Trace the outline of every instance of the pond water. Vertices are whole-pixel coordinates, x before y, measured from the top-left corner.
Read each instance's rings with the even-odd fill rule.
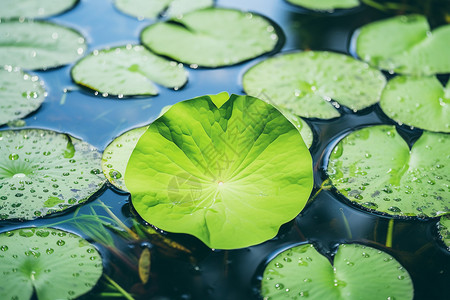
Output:
[[[330,255],[338,243],[357,242],[378,248],[394,256],[410,273],[415,287],[415,299],[445,299],[450,281],[450,254],[439,241],[436,228],[437,220],[395,219],[392,248],[385,247],[389,218],[350,206],[346,199],[331,189],[322,191],[294,220],[282,226],[277,237],[259,245],[243,249],[225,251],[211,250],[194,238],[185,234],[163,234],[194,252],[191,258],[175,251],[165,251],[150,243],[132,244],[116,236],[116,246],[122,253],[134,255],[146,247],[152,248],[152,261],[150,281],[145,285],[140,284],[137,272],[125,264],[112,252],[100,246],[107,274],[138,299],[259,299],[259,281],[266,261],[284,248],[303,242],[312,242],[324,253]],[[35,113],[25,118],[26,128],[43,128],[68,133],[93,145],[102,151],[116,137],[128,130],[150,123],[157,117],[164,106],[205,94],[216,94],[223,91],[230,93],[243,94],[240,82],[242,75],[256,61],[251,61],[234,66],[216,69],[189,69],[189,82],[179,92],[160,87],[160,94],[155,97],[126,99],[106,98],[78,88],[70,79],[71,65],[47,71],[35,72],[44,82],[48,95],[42,107]],[[219,6],[230,7],[257,12],[270,18],[282,28],[286,36],[283,51],[300,49],[327,50],[348,53],[352,34],[357,27],[387,16],[371,8],[359,8],[342,15],[308,15],[280,0],[255,1],[224,0],[215,2]],[[139,44],[139,32],[152,21],[146,20],[140,21],[117,11],[110,0],[82,0],[74,9],[50,20],[75,28],[87,37],[88,51],[127,44]],[[314,161],[315,179],[314,194],[326,178],[326,160],[333,146],[348,132],[367,125],[378,124],[393,124],[376,105],[356,114],[341,108],[342,117],[329,121],[309,120],[314,131],[315,141],[311,149]],[[112,208],[113,213],[129,226],[134,213],[129,204],[129,195],[108,186],[80,210],[85,212],[100,200]],[[0,231],[34,225],[39,226],[71,218],[74,210],[54,217],[25,222],[0,222]],[[401,127],[402,134],[409,140],[414,140],[420,135],[420,131]],[[99,286],[83,298],[90,299],[102,292],[102,286]],[[62,223],[59,228],[71,230],[83,235],[81,231]]]

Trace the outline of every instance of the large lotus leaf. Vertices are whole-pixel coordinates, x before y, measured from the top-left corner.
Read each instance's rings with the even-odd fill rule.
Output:
[[[413,285],[410,277],[406,270],[392,257],[386,253],[373,248],[356,244],[340,245],[335,256],[332,264],[311,245],[307,244],[294,247],[282,252],[269,262],[264,272],[262,282],[262,294],[265,299],[300,299],[305,298],[309,299],[332,300],[365,299],[391,299],[402,300],[413,299]]]
[[[314,136],[312,130],[308,124],[301,118],[297,116],[286,110],[282,112],[288,120],[290,120],[293,125],[294,123],[294,125],[300,133],[307,147],[310,148],[313,142]]]
[[[328,165],[328,173],[333,183],[339,191],[351,200],[367,208],[394,215],[417,216],[415,215],[433,217],[450,211],[450,193],[449,186],[450,178],[448,170],[450,163],[450,135],[441,133],[424,132],[410,149],[402,137],[398,134],[393,126],[382,125],[362,129],[354,132],[345,137],[333,150]]]
[[[443,216],[442,216],[439,222],[439,233],[445,245],[447,246],[448,250],[450,250],[450,215],[445,215]]]
[[[19,70],[13,69],[0,69],[0,126],[14,120],[19,119],[38,109],[45,98],[45,91],[42,83],[37,76],[32,76]]]
[[[129,46],[119,47],[100,51],[96,51],[82,59],[74,66],[71,72],[73,80],[78,84],[82,85],[97,91],[113,95],[125,96],[142,95],[154,95],[158,94],[158,90],[154,83],[162,85],[169,88],[173,88],[177,89],[185,84],[187,80],[187,73],[182,65],[165,59],[151,53],[142,46],[133,46]]]
[[[283,54],[263,61],[248,70],[243,77],[243,88],[247,94],[261,97],[281,108],[303,117],[328,119],[337,117],[340,115],[330,101],[331,99],[356,111],[377,103],[386,81],[381,72],[369,66],[346,55],[328,52],[312,51]]]
[[[277,44],[279,38],[272,24],[265,18],[258,15],[231,9],[215,8],[208,8],[189,13],[174,22],[160,22],[146,27],[141,34],[142,43],[155,53],[166,56],[181,62],[194,65],[209,67],[217,67],[235,64],[258,56],[273,50]]]
[[[147,130],[148,126],[144,126],[126,132],[112,141],[106,148],[103,154],[102,161],[102,166],[103,172],[107,179],[116,187],[125,191],[128,191],[125,185],[124,176],[127,165],[132,152],[143,133]]]
[[[116,7],[121,11],[125,13],[140,18],[138,19],[145,18],[154,19],[163,14],[173,18],[195,10],[212,6],[214,1],[212,0],[141,0],[116,0],[115,3]]]
[[[355,7],[360,5],[359,0],[319,0],[321,1],[313,0],[287,0],[289,3],[306,8],[311,10],[326,11],[331,11],[335,9],[346,9]]]
[[[260,243],[274,237],[282,224],[294,218],[305,206],[313,185],[311,156],[295,126],[276,109],[263,101],[249,96],[240,96],[223,93],[215,96],[204,96],[175,104],[163,115],[150,125],[148,129],[141,137],[129,160],[125,176],[126,185],[131,194],[132,203],[138,213],[148,222],[164,230],[192,234],[212,248],[227,249],[243,247]]]
[[[450,72],[450,53],[448,49],[450,42],[450,25],[445,25],[431,31],[425,17],[418,15],[411,15],[409,16],[399,16],[379,21],[366,25],[360,29],[356,42],[356,51],[359,57],[373,65],[385,70],[392,70],[398,73],[406,74],[427,75]]]
[[[55,15],[59,14],[72,8],[79,0],[38,0],[40,1],[32,0],[2,0],[0,14],[0,18],[17,18],[21,17],[28,18],[44,18]]]
[[[60,230],[48,228],[36,228],[32,227],[0,233],[0,299],[8,299],[27,300],[32,298],[32,294],[36,294],[38,300],[73,299],[86,293],[92,289],[102,274],[103,269],[101,256],[93,246],[79,236]]]
[[[432,131],[445,132],[450,132],[450,84],[447,84],[447,88],[444,88],[436,77],[419,77],[399,76],[389,81],[380,99],[380,106],[386,115],[398,122]]]
[[[82,56],[86,49],[85,39],[81,34],[74,30],[63,26],[48,22],[27,20],[23,22],[19,21],[0,22],[0,65],[8,65],[21,67],[27,69],[43,69],[61,66],[73,62]]]
[[[100,171],[101,154],[97,150],[87,143],[74,138],[67,135],[45,130],[29,129],[14,131],[0,131],[0,219],[32,219],[65,209],[83,202],[87,201],[89,197],[100,189],[105,180]]]

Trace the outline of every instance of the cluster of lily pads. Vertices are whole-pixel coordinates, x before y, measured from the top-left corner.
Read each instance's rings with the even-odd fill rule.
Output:
[[[328,161],[327,172],[335,187],[351,201],[369,209],[395,216],[435,217],[450,214],[449,179],[447,172],[450,157],[446,152],[450,145],[450,85],[444,87],[435,75],[450,72],[450,56],[447,49],[450,38],[450,25],[431,31],[423,16],[402,16],[365,25],[355,36],[356,54],[362,61],[347,55],[323,51],[288,52],[260,61],[245,72],[241,81],[247,96],[222,94],[196,97],[170,106],[151,124],[129,131],[118,137],[101,153],[89,144],[66,134],[34,129],[0,131],[0,218],[4,220],[32,220],[82,204],[101,189],[107,179],[115,187],[131,194],[131,203],[141,218],[164,231],[192,234],[211,248],[234,249],[258,244],[275,237],[281,225],[295,218],[306,205],[313,187],[312,159],[308,149],[313,143],[313,133],[304,119],[330,119],[339,117],[347,108],[356,113],[378,103],[385,114],[397,123],[424,129],[422,135],[411,147],[391,125],[368,127],[350,133],[335,146]],[[114,2],[119,10],[139,18],[164,18],[142,30],[139,44],[96,50],[86,56],[86,39],[77,31],[51,22],[31,19],[63,12],[77,3],[73,0],[54,7],[54,1],[43,1],[38,8],[29,0],[23,7],[6,0],[9,10],[0,23],[0,83],[0,125],[22,118],[39,108],[47,94],[39,77],[21,70],[44,70],[76,62],[71,71],[73,82],[105,96],[129,97],[158,95],[158,86],[180,90],[187,82],[189,74],[185,66],[213,68],[237,64],[276,51],[283,34],[273,22],[258,14],[214,7],[212,1],[161,1],[153,6],[145,6],[145,1],[119,0]],[[264,297],[283,298],[289,293],[307,297],[342,299],[366,294],[367,290],[386,299],[412,299],[413,285],[408,273],[393,257],[376,249],[356,244],[340,245],[333,258],[333,265],[310,244],[287,249],[269,262],[264,273],[261,292]],[[25,228],[0,234],[1,279],[0,296],[29,299],[35,291],[39,299],[76,297],[89,291],[102,274],[101,258],[96,249],[78,236],[51,228]],[[441,217],[440,233],[448,247],[448,216]],[[387,277],[380,278],[367,270],[382,268]],[[401,74],[388,81],[380,70]],[[64,268],[66,260],[78,265],[77,269]],[[341,8],[353,7],[359,1],[346,1]],[[291,2],[307,6],[309,1]]]

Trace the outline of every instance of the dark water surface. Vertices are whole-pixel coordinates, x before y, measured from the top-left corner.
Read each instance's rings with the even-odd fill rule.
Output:
[[[193,250],[193,259],[177,253],[164,251],[151,244],[130,244],[118,238],[115,245],[125,253],[138,254],[143,247],[152,247],[152,268],[150,282],[145,286],[140,283],[136,271],[127,266],[109,250],[99,247],[104,258],[105,272],[138,299],[259,299],[259,280],[266,261],[284,248],[303,242],[313,242],[324,254],[331,255],[338,243],[357,242],[381,249],[395,257],[410,273],[415,287],[415,299],[450,299],[450,254],[438,239],[435,220],[395,219],[392,248],[385,247],[389,218],[362,210],[349,205],[346,199],[332,190],[324,190],[303,211],[297,218],[282,227],[276,238],[256,246],[238,250],[224,251],[211,250],[193,237],[180,234],[167,234],[170,238]],[[216,94],[223,91],[239,94],[243,94],[240,82],[242,73],[262,57],[236,66],[216,69],[189,69],[189,81],[183,89],[175,91],[161,87],[159,95],[155,97],[132,99],[104,98],[80,89],[73,84],[70,78],[70,65],[58,69],[35,73],[45,82],[48,95],[40,110],[25,119],[27,128],[44,128],[67,133],[91,143],[102,151],[116,137],[127,130],[147,124],[156,118],[164,106],[205,94]],[[280,0],[224,0],[216,2],[218,6],[231,7],[257,12],[270,18],[282,28],[287,38],[282,50],[289,51],[298,49],[327,50],[348,53],[352,32],[362,25],[387,16],[367,7],[356,9],[347,14],[335,15],[308,15]],[[88,52],[108,47],[139,43],[139,32],[152,21],[141,21],[118,12],[109,0],[82,0],[74,9],[51,20],[77,29],[88,38]],[[343,117],[330,121],[310,120],[315,134],[315,141],[311,149],[314,158],[315,178],[315,192],[326,178],[324,170],[329,152],[342,136],[356,128],[374,124],[393,124],[380,110],[377,105],[355,114],[342,108]],[[129,195],[118,192],[108,186],[101,194],[88,203],[86,207],[97,203],[99,199],[111,207],[113,212],[129,226],[133,211],[129,204]],[[74,211],[55,217],[20,223],[4,222],[0,224],[1,231],[20,227],[53,223],[70,218]],[[102,290],[100,285],[84,299],[95,299]],[[404,129],[405,135],[414,139],[421,131]],[[62,229],[66,228],[82,234],[67,225],[59,225]],[[5,125],[1,130],[9,129]]]

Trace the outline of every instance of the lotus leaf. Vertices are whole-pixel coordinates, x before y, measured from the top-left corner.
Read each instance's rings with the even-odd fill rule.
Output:
[[[40,1],[32,0],[2,0],[2,8],[0,12],[0,18],[17,18],[21,17],[28,18],[44,18],[59,14],[72,8],[79,0],[38,0]]]
[[[213,0],[142,0],[116,0],[115,3],[116,7],[121,11],[132,16],[138,17],[139,19],[144,18],[154,19],[163,14],[173,18],[195,10],[212,6],[213,4]]]
[[[319,0],[321,1],[313,0],[287,0],[289,3],[306,8],[311,10],[324,11],[332,11],[335,9],[346,9],[355,7],[360,5],[359,0]]]

